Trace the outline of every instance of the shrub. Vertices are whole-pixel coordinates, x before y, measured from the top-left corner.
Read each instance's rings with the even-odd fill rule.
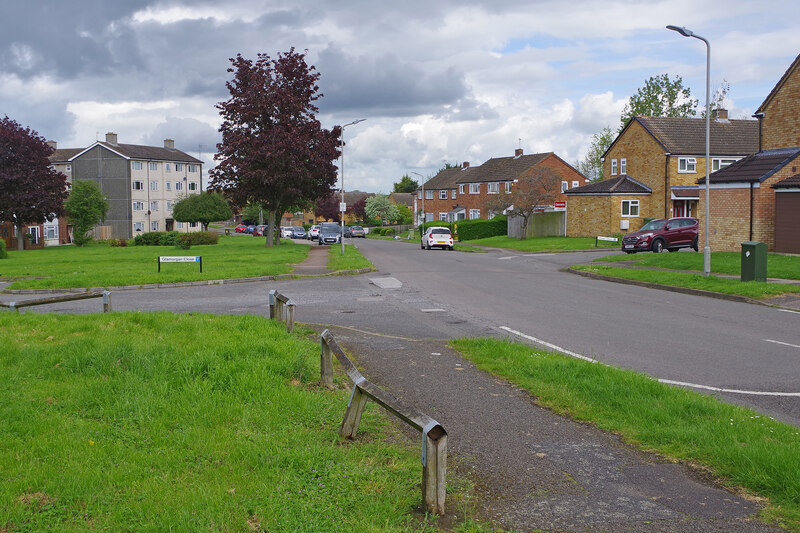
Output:
[[[500,215],[490,220],[479,219],[458,221],[457,226],[458,240],[463,241],[506,235],[507,233],[507,217]]]
[[[110,239],[108,242],[109,246],[114,247],[125,247],[129,244],[128,243],[125,239]]]
[[[191,248],[192,240],[191,234],[181,234],[177,240],[176,247],[182,249],[187,250]]]
[[[386,236],[390,236],[395,234],[395,229],[390,227],[388,227],[382,229],[382,235]]]
[[[6,245],[4,240],[0,238],[0,259],[3,259],[8,257],[8,255],[6,251]]]

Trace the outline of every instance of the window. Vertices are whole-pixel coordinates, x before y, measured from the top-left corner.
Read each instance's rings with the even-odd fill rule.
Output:
[[[174,202],[172,201],[167,200],[166,203],[166,207],[167,211],[171,211],[173,208]]]
[[[625,158],[621,158],[623,159],[620,159],[620,174],[626,174],[627,168],[627,162]]]
[[[619,162],[615,159],[611,159],[611,175],[615,177],[618,173],[618,168],[617,163]]]
[[[144,188],[144,182],[140,180],[134,180],[132,183],[132,189],[135,190],[143,190]]]
[[[188,189],[189,191],[193,191],[197,190],[197,183],[193,182],[189,182],[188,185]]]
[[[47,240],[57,240],[59,236],[58,231],[58,225],[44,225],[44,238]]]
[[[133,228],[134,232],[143,232],[144,230],[144,223],[142,222],[137,222],[133,223]]]
[[[574,187],[578,187],[579,185],[579,181],[572,181],[572,185],[573,189]]]
[[[470,209],[469,214],[469,219],[471,220],[480,218],[480,210],[478,209]]]
[[[505,182],[505,191],[506,193],[510,193],[511,191],[512,182]]]
[[[460,194],[464,194],[465,192],[465,185],[463,184],[459,184],[458,193]]]
[[[433,200],[433,190],[426,190],[425,193],[425,199]]]
[[[183,164],[178,163],[176,164],[175,165],[175,170],[179,172],[183,170]]]
[[[166,163],[164,165],[166,173],[171,171],[171,165],[170,163]]]
[[[497,182],[491,182],[487,184],[487,193],[490,194],[497,194],[499,191],[499,183]]]
[[[639,217],[639,200],[622,200],[622,217]]]
[[[156,181],[150,181],[150,190],[153,191],[157,191],[158,189],[158,182]]]
[[[439,193],[439,199],[441,199],[446,200],[448,196],[447,190],[440,190]]]
[[[151,224],[151,231],[158,231],[159,226],[159,222],[157,221],[152,221]]]
[[[678,171],[680,173],[696,173],[696,158],[679,158]]]
[[[480,183],[473,183],[469,184],[469,193],[472,194],[480,194]]]
[[[565,192],[569,187],[569,185],[567,181],[562,181],[561,184],[561,192]]]
[[[440,212],[439,215],[439,220],[442,221],[446,221],[447,219],[447,213],[445,212]]]
[[[417,191],[417,195],[418,199],[421,199],[422,198],[422,194],[421,190],[419,191]]]
[[[135,211],[144,211],[144,202],[140,201],[134,201],[132,204],[132,210]]]
[[[183,229],[184,225],[184,223],[182,222],[176,222],[176,228],[179,229]]]
[[[172,183],[168,181],[165,184],[167,192],[172,190]]]
[[[456,198],[456,190],[454,189],[452,190],[452,194],[451,196],[454,201]]]
[[[198,172],[198,165],[193,164],[189,164],[188,166],[188,170],[191,174],[192,173]]]
[[[729,158],[713,158],[712,161],[712,171],[716,171],[726,167],[737,161],[739,159]]]
[[[159,209],[159,202],[157,201],[151,201],[150,204],[150,210],[153,211],[158,211]]]
[[[183,189],[182,184],[183,186],[182,182],[175,182],[175,189],[176,191],[180,191]]]
[[[149,165],[149,170],[153,171],[157,171],[158,169],[158,164],[155,162],[150,162]]]
[[[66,170],[67,172],[71,171],[71,165],[67,164],[69,165],[66,165]]]
[[[131,165],[132,170],[142,170],[143,168],[143,163],[140,161],[133,161],[132,160]]]
[[[189,225],[190,228],[197,228],[198,223],[196,222],[190,222]]]

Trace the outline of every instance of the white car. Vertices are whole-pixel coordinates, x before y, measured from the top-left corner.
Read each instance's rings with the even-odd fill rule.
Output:
[[[446,249],[453,250],[454,246],[453,237],[449,228],[443,227],[429,227],[423,235],[421,239],[421,248],[429,250],[434,247],[439,247]]]
[[[309,230],[307,234],[307,238],[313,241],[319,238],[319,226],[317,225],[313,225]]]
[[[281,237],[284,238],[292,238],[293,234],[292,227],[286,227],[282,226],[281,229]]]

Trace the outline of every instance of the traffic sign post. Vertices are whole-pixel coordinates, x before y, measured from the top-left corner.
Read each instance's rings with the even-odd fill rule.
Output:
[[[200,273],[202,273],[202,256],[158,256],[158,271],[160,274],[161,263],[199,263],[200,269]]]

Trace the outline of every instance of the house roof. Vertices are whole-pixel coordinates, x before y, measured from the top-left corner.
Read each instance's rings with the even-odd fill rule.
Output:
[[[565,194],[569,195],[574,194],[650,194],[653,190],[644,184],[625,174],[619,176],[566,190]]]
[[[671,197],[674,199],[698,199],[699,197],[700,188],[697,186],[672,186],[670,189]]]
[[[469,167],[460,172],[457,183],[472,183],[502,181],[511,181],[517,178],[527,170],[532,167],[540,163],[547,158],[556,155],[552,152],[497,158],[492,158],[481,165],[477,167]]]
[[[359,201],[370,197],[375,196],[375,193],[368,193],[360,191],[355,191],[347,192],[347,190],[344,194],[344,202],[349,206]]]
[[[794,70],[800,66],[800,55],[798,55],[766,98],[758,108],[757,113],[762,113],[789,78]]]
[[[92,145],[83,149],[58,149],[50,158],[51,162],[58,161],[68,162],[80,155],[96,146],[101,146],[128,159],[139,159],[149,161],[173,161],[187,163],[195,163],[202,164],[203,161],[174,148],[170,148],[128,144],[114,144],[103,141],[95,141]],[[54,157],[63,157],[71,152],[74,153],[63,159],[54,159]]]
[[[762,151],[744,158],[711,174],[710,179],[711,183],[762,182],[800,155],[800,147],[793,147],[767,150]],[[705,184],[705,176],[697,180],[698,184]]]
[[[85,150],[82,148],[69,148],[65,149],[56,149],[49,157],[50,163],[65,163],[67,162],[76,155],[80,153]]]
[[[414,200],[414,194],[412,193],[390,193],[389,197],[391,201],[397,204],[402,204],[412,208]]]
[[[772,187],[773,189],[794,188],[800,188],[800,174],[796,174],[779,182],[774,184]]]
[[[462,168],[458,167],[453,167],[441,171],[429,180],[424,183],[424,188],[427,190],[455,189],[457,185],[457,180],[461,175]],[[469,170],[469,166],[467,169],[464,169],[465,172]]]

